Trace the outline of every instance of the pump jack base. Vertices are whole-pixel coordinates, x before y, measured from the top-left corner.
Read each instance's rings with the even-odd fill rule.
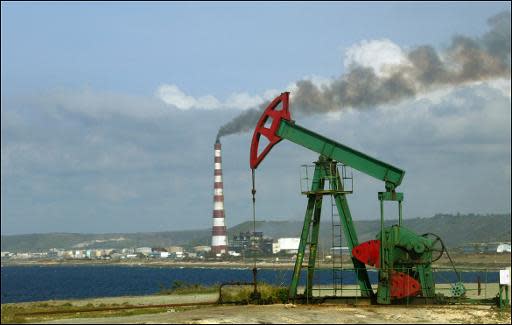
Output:
[[[336,296],[310,297],[308,300],[304,295],[297,295],[296,299],[292,302],[300,304],[314,304],[337,305],[365,306],[376,305],[382,306],[405,305],[442,305],[465,304],[472,305],[476,304],[487,305],[496,305],[495,299],[459,299],[451,297],[430,297],[432,298],[424,297],[407,297],[403,299],[394,299],[390,305],[385,305],[377,304],[375,299],[369,297],[351,296],[346,296],[342,297]]]

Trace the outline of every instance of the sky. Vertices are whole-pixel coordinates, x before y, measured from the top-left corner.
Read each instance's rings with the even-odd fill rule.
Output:
[[[283,91],[291,91],[292,101],[299,80],[307,80],[320,88],[328,87],[356,66],[370,69],[379,75],[403,62],[413,50],[427,44],[440,53],[440,59],[458,65],[445,54],[458,34],[480,41],[490,29],[489,19],[501,13],[510,22],[510,2],[344,3],[271,2],[117,3],[104,2],[80,3],[43,2],[33,3],[3,1],[1,5],[1,234],[61,232],[100,233],[155,231],[211,228],[213,204],[213,145],[219,128],[250,108],[260,106]],[[511,213],[510,36],[508,32],[508,65],[503,74],[456,84],[439,84],[397,101],[363,107],[348,107],[320,114],[302,114],[291,107],[292,118],[300,125],[407,171],[399,190],[405,193],[404,218],[430,217],[437,213]],[[256,218],[263,220],[303,220],[307,199],[300,194],[300,165],[313,163],[318,155],[284,140],[274,148],[256,171]],[[229,228],[252,217],[249,159],[251,131],[222,137],[226,223]],[[354,193],[348,197],[354,219],[379,219],[377,192],[385,190],[382,182],[354,170]],[[386,217],[396,218],[396,207],[388,205]]]

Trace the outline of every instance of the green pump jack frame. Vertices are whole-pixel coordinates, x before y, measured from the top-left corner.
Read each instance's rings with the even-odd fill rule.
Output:
[[[289,290],[289,299],[293,301],[297,296],[297,289],[303,264],[306,248],[309,244],[309,257],[307,267],[307,282],[305,294],[308,298],[312,298],[312,290],[318,246],[318,240],[323,195],[332,195],[335,201],[345,237],[349,246],[350,251],[359,244],[353,223],[345,192],[343,186],[337,167],[337,162],[320,154],[319,160],[315,163],[315,168],[310,192],[305,192],[308,198],[308,202],[296,260],[292,279]],[[365,265],[353,257],[351,258],[355,269],[362,296],[373,298],[374,294]],[[329,190],[324,189],[326,180],[329,180]]]
[[[381,210],[381,244],[379,278],[379,286],[376,299],[364,264],[353,257],[352,258],[362,295],[380,303],[390,304],[391,272],[410,268],[411,264],[396,258],[403,254],[395,249],[395,245],[405,240],[412,243],[418,241],[418,236],[402,227],[402,207],[403,193],[395,192],[396,188],[401,184],[405,171],[295,124],[289,112],[289,92],[284,92],[269,104],[258,121],[251,141],[250,162],[251,169],[256,169],[263,159],[278,142],[285,139],[320,154],[320,158],[316,163],[311,191],[307,192],[308,202],[300,243],[288,297],[293,301],[297,295],[297,289],[307,244],[310,249],[306,290],[307,297],[312,297],[312,288],[316,257],[323,195],[332,195],[335,201],[338,213],[347,242],[351,250],[359,244],[348,205],[342,182],[337,171],[336,162],[340,162],[365,174],[385,182],[385,192],[378,192]],[[429,253],[422,255],[427,262],[414,264],[420,280],[424,297],[429,298],[435,296]],[[399,221],[398,230],[394,227],[384,228],[384,216],[383,201],[398,201],[399,209]],[[259,152],[259,141],[262,134],[270,142]],[[330,189],[324,191],[325,179],[329,179]],[[332,182],[333,176],[337,180]]]

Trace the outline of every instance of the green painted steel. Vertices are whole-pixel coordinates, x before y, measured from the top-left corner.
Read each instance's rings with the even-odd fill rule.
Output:
[[[294,272],[292,277],[292,281],[290,285],[289,292],[289,299],[294,300],[296,296],[297,292],[297,288],[300,278],[300,273],[307,243],[307,238],[308,240],[310,230],[311,222],[316,200],[316,195],[310,194],[308,197],[308,202],[302,231],[297,255],[294,268]],[[313,192],[317,191],[320,187],[320,169],[315,168],[313,179],[311,187],[311,191]]]
[[[404,176],[405,171],[355,150],[295,124],[293,121],[282,120],[276,134],[283,138],[305,147],[318,153],[328,158],[331,158],[371,176],[386,182],[386,188],[389,192],[400,185]]]
[[[431,298],[435,297],[435,285],[432,270],[431,272],[433,242],[426,238],[422,237],[402,226],[402,202],[404,197],[403,193],[395,192],[378,192],[378,198],[380,203],[381,223],[381,229],[378,237],[381,243],[380,250],[380,259],[379,282],[377,293],[377,303],[382,304],[391,304],[391,274],[395,271],[406,273],[419,281],[421,286],[421,292],[422,296]],[[384,228],[384,201],[397,201],[398,205],[399,217],[398,226]]]
[[[334,181],[329,181],[330,190],[332,191],[332,195],[335,201],[343,231],[350,251],[351,252],[353,248],[359,244],[356,231],[353,222],[346,195],[344,192],[343,183],[341,180],[340,173],[337,171],[336,162],[331,159],[325,158],[321,156],[320,161],[325,159],[324,168],[326,177]],[[355,269],[360,270],[356,273],[363,297],[369,297],[373,295],[370,280],[364,264],[353,257],[351,257]]]
[[[377,293],[377,303],[382,304],[391,304],[391,298],[390,294],[391,284],[391,275],[393,271],[402,272],[407,274],[418,280],[421,286],[421,293],[422,297],[435,298],[435,284],[431,266],[432,262],[432,248],[434,243],[429,239],[418,235],[412,231],[402,226],[395,225],[390,227],[382,228],[381,233],[378,237],[381,242],[381,263],[379,275],[379,283]],[[383,200],[381,200],[381,212],[382,208]],[[383,211],[382,213],[381,223],[383,219]]]
[[[335,191],[333,195],[336,205],[346,240],[350,251],[359,244],[356,231],[353,223],[351,214],[346,196],[347,194],[335,192],[339,189],[342,189],[343,185],[339,176],[339,173],[336,173],[336,163],[331,161],[330,163],[331,175],[338,175],[336,182],[330,182],[331,190]],[[353,257],[351,257],[355,269],[359,270],[357,276],[363,297],[368,297],[373,295],[370,280],[364,264]]]
[[[282,120],[277,131],[277,135],[320,154],[320,158],[315,164],[315,170],[311,190],[307,192],[308,202],[300,243],[289,293],[291,300],[296,297],[300,274],[307,246],[309,245],[309,254],[307,281],[305,293],[307,297],[311,297],[315,267],[322,200],[323,195],[331,195],[334,199],[348,246],[351,250],[359,244],[346,196],[336,165],[338,161],[359,171],[385,182],[385,192],[378,192],[378,198],[380,203],[381,221],[381,230],[377,237],[380,239],[380,258],[379,281],[376,299],[379,304],[391,304],[392,275],[396,272],[402,272],[418,280],[421,285],[421,296],[431,298],[435,298],[435,285],[431,266],[433,242],[427,238],[418,235],[402,226],[402,202],[404,198],[403,194],[394,190],[401,184],[405,171],[315,133],[297,125],[292,121]],[[365,265],[353,257],[352,259],[363,296],[374,296]],[[398,202],[398,226],[384,228],[384,201],[393,201]],[[329,189],[324,189],[325,180],[329,180]]]
[[[296,261],[289,291],[289,297],[291,300],[295,299],[306,248],[309,243],[309,257],[307,269],[307,283],[305,293],[307,297],[312,297],[312,290],[318,244],[318,238],[323,195],[331,195],[334,197],[340,219],[350,250],[359,244],[348,205],[345,192],[343,194],[343,184],[336,166],[336,161],[320,156],[319,160],[315,163],[315,170],[311,187],[311,191],[307,192],[308,199],[308,203]],[[363,263],[352,257],[352,261],[357,272],[356,273],[361,291],[364,297],[370,297],[374,295],[366,268]],[[329,180],[329,190],[324,190],[325,184],[325,180]]]
[[[432,269],[430,263],[420,264],[416,265],[417,272],[419,277],[422,288],[422,295],[425,297],[435,297],[435,283],[433,277]],[[431,252],[426,252],[422,257],[427,260],[431,259]]]
[[[315,265],[317,253],[318,245],[318,240],[320,224],[320,220],[322,204],[322,195],[317,195],[315,201],[315,205],[313,217],[311,238],[309,248],[309,257],[307,270],[308,270],[307,278],[307,282],[306,295],[312,298],[312,288],[314,280]],[[324,185],[322,180],[320,188],[323,188]]]
[[[403,193],[399,192],[378,192],[378,198],[379,200],[388,201],[399,201],[399,202],[403,201],[404,197]]]

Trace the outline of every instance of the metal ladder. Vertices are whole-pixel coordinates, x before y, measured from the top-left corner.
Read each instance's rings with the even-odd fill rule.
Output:
[[[333,197],[334,196],[330,196],[331,200],[331,230],[332,235],[331,248],[332,272],[332,279],[334,296],[343,295],[342,289],[343,287],[343,270],[342,259],[343,255],[342,248],[343,243],[342,230],[343,232],[342,226],[335,201]]]

